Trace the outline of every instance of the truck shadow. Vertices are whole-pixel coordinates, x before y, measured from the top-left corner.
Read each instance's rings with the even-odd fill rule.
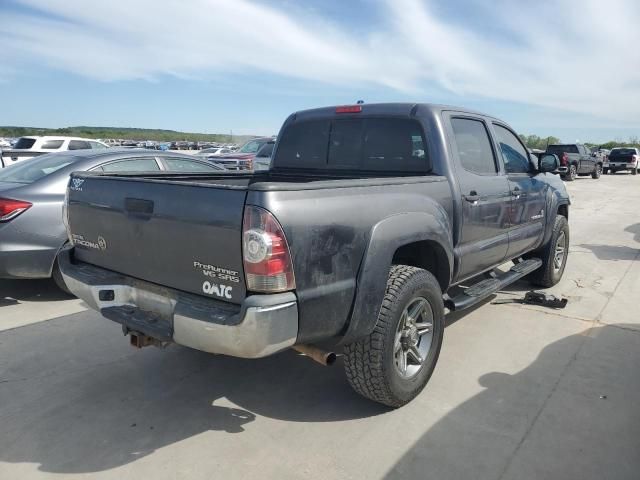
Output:
[[[639,249],[626,246],[599,244],[581,244],[577,246],[591,251],[599,260],[611,260],[615,261],[620,260],[632,260],[637,256],[640,251]]]
[[[426,478],[441,479],[556,478],[635,478],[640,468],[640,459],[634,450],[625,447],[627,442],[636,443],[640,418],[634,405],[627,400],[639,393],[640,385],[634,368],[640,358],[637,348],[638,340],[622,324],[593,328],[579,334],[571,335],[546,346],[529,366],[514,374],[491,372],[478,377],[478,383],[484,390],[451,410],[423,434],[390,469],[385,478],[389,480]],[[611,437],[613,425],[619,425],[625,434]]]
[[[151,348],[135,351],[118,332],[118,326],[90,314],[83,313],[19,329],[22,337],[29,330],[29,341],[22,340],[14,330],[0,335],[0,416],[3,424],[0,439],[0,462],[38,464],[41,471],[66,474],[99,472],[131,463],[162,448],[199,435],[210,435],[217,446],[228,441],[218,436],[239,434],[254,427],[255,420],[295,422],[335,422],[384,414],[388,409],[358,396],[349,386],[340,365],[326,369],[290,350],[258,361],[211,355],[176,346],[161,350]],[[34,364],[39,359],[46,359],[46,363]]]
[[[629,225],[629,226],[625,228],[625,232],[628,232],[633,234],[634,235],[634,239],[636,242],[640,242],[640,223],[636,223],[636,224]]]
[[[39,302],[59,301],[74,298],[60,290],[51,279],[33,280],[14,280],[0,279],[0,307],[3,306],[18,304],[22,301]]]

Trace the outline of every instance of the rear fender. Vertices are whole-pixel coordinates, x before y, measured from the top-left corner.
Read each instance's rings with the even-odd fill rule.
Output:
[[[448,274],[446,279],[439,279],[444,291],[450,282],[453,269],[452,229],[446,212],[438,205],[433,204],[428,212],[415,212],[400,214],[385,218],[373,227],[358,275],[355,299],[349,324],[341,343],[349,343],[357,338],[371,333],[375,327],[385,292],[388,277],[394,255],[399,248],[416,242],[427,241],[436,243],[440,251],[445,254]]]

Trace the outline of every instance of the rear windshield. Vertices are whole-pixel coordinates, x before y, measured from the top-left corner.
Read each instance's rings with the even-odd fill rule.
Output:
[[[52,154],[47,154],[31,160],[24,161],[0,170],[0,182],[5,182],[25,184],[30,184],[50,174],[75,162],[76,158],[70,155]]]
[[[629,148],[620,148],[618,149],[612,149],[609,155],[610,157],[621,156],[625,156],[632,155],[636,154],[636,153],[635,149]]]
[[[571,153],[580,153],[576,145],[569,144],[567,145],[551,145],[547,147],[547,152],[552,154]]]
[[[346,118],[342,119],[303,121],[289,125],[284,131],[277,150],[274,165],[278,168],[289,168],[318,169],[322,168],[398,172],[425,173],[431,169],[426,153],[426,142],[421,125],[416,120],[403,118]]]
[[[31,138],[26,138],[22,137],[24,138],[19,138],[18,140],[13,147],[15,149],[28,149],[32,147],[35,143],[36,140]]]

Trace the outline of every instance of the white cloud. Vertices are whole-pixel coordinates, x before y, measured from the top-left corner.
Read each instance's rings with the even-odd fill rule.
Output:
[[[74,73],[106,81],[129,79],[153,79],[163,75],[214,77],[227,72],[264,72],[334,85],[372,85],[420,95],[422,85],[435,84],[463,97],[480,97],[533,104],[616,119],[622,124],[639,124],[640,86],[640,3],[635,0],[573,0],[530,2],[499,0],[485,5],[481,22],[468,22],[463,26],[436,14],[431,1],[409,0],[382,0],[374,5],[383,10],[384,23],[367,35],[356,34],[326,18],[284,10],[247,0],[112,0],[106,2],[79,0],[21,0],[25,4],[66,20],[14,13],[5,15],[0,27],[5,51],[10,51],[9,60],[26,57]]]

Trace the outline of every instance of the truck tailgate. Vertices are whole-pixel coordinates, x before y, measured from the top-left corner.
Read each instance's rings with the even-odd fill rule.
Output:
[[[242,221],[247,185],[208,185],[204,183],[169,181],[143,178],[74,174],[69,184],[67,214],[69,229],[75,247],[75,259],[160,285],[233,303],[241,303],[246,294],[242,262]]]

